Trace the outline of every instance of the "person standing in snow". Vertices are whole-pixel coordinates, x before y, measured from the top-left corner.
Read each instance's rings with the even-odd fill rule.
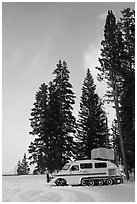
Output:
[[[46,182],[49,183],[50,179],[48,170],[46,170],[46,176],[45,174],[46,180]]]
[[[49,183],[50,179],[48,171],[47,174],[47,183]]]

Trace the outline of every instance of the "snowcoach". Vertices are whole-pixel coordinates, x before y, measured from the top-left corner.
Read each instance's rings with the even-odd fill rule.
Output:
[[[123,183],[123,178],[120,169],[115,164],[110,161],[114,159],[114,152],[112,149],[100,148],[96,148],[98,149],[93,149],[91,152],[91,159],[89,160],[78,160],[67,163],[62,169],[61,171],[56,174],[54,174],[52,179],[51,182],[54,182],[57,186],[72,185],[83,185],[92,186],[96,185],[101,186],[106,184],[107,185],[118,184]]]
[[[78,161],[73,161],[69,163],[68,163],[63,167],[61,171],[56,174],[54,174],[52,181],[53,182],[58,186],[71,185],[83,185],[92,186],[96,185],[101,186],[106,184],[107,185],[118,184],[123,183],[123,179],[120,171],[116,165],[109,161],[93,160],[76,160]]]

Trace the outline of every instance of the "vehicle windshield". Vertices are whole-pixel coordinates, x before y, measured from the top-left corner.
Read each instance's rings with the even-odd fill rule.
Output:
[[[71,165],[67,164],[61,169],[64,170],[68,170],[68,169],[70,166]]]

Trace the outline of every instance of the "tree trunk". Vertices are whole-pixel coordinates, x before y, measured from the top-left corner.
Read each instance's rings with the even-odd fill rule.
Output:
[[[108,121],[106,116],[106,148],[108,148],[108,142],[109,144],[108,139]]]
[[[124,146],[122,132],[120,121],[120,117],[119,110],[118,102],[117,89],[116,80],[114,80],[116,79],[112,80],[112,84],[114,99],[115,106],[117,119],[118,124],[118,128],[120,136],[120,141],[121,151],[123,162],[124,167],[124,171],[126,175],[127,180],[129,179],[129,175],[128,172],[126,159]]]

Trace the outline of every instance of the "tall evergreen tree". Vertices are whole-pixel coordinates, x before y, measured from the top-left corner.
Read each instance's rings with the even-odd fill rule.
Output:
[[[36,101],[34,104],[34,108],[32,109],[31,116],[30,120],[32,129],[34,129],[29,133],[32,135],[36,137],[32,143],[31,141],[31,143],[28,150],[30,154],[31,154],[29,158],[31,162],[29,163],[32,164],[36,164],[36,170],[41,173],[45,173],[44,172],[52,163],[50,160],[49,162],[50,148],[51,139],[50,134],[50,125],[49,127],[50,119],[48,101],[48,86],[43,83],[40,87],[37,93],[36,94],[36,98],[35,96]],[[51,171],[51,166],[50,169]]]
[[[89,68],[87,71],[86,77],[83,84],[82,90],[82,94],[80,102],[80,106],[79,117],[77,124],[78,132],[79,145],[78,143],[79,150],[79,154],[78,157],[85,158],[91,158],[91,151],[93,148],[104,147],[106,144],[106,118],[105,113],[103,110],[102,105],[103,105],[98,95],[95,91],[96,90],[96,86],[94,84],[93,78],[91,74]]]
[[[56,137],[56,155],[58,163],[58,168],[61,169],[64,164],[73,157],[74,157],[75,151],[74,132],[75,134],[75,118],[72,113],[73,108],[72,106],[75,102],[75,98],[74,94],[72,90],[72,86],[69,81],[69,75],[70,73],[67,66],[66,62],[62,61],[64,62],[62,64],[61,59],[53,73],[55,76],[50,91],[51,91],[50,96],[53,99],[50,102],[51,110],[56,119],[53,122],[55,126],[54,129]]]
[[[125,169],[125,172],[128,179],[127,164],[127,159],[125,153],[126,142],[125,139],[125,134],[123,131],[124,119],[125,115],[125,111],[129,102],[130,101],[126,99],[129,95],[129,86],[130,88],[129,82],[132,78],[133,83],[131,84],[134,84],[134,76],[131,72],[135,72],[133,71],[134,65],[134,48],[133,50],[134,44],[133,35],[134,31],[133,20],[132,18],[132,27],[131,24],[131,19],[130,21],[130,25],[129,27],[129,23],[127,27],[127,21],[125,21],[125,17],[126,15],[128,19],[131,13],[131,12],[128,11],[131,9],[126,9],[122,12],[124,17],[122,18],[121,19],[119,23],[116,22],[116,19],[112,11],[108,11],[108,15],[107,15],[104,33],[104,39],[101,43],[103,48],[101,50],[101,57],[103,57],[99,59],[101,66],[101,67],[96,68],[101,72],[100,76],[99,76],[101,80],[105,78],[107,81],[108,87],[112,90],[110,91],[109,92],[109,96],[113,97],[115,105],[118,124],[119,133],[120,135],[121,153]],[[129,44],[129,33],[131,34],[130,38],[131,42],[131,47]],[[132,87],[132,89],[133,87],[132,92],[134,92],[134,85]],[[134,102],[134,97],[132,97],[133,100],[132,105]],[[126,22],[124,26],[123,22]],[[129,53],[131,49],[131,54],[129,54]],[[131,94],[132,96],[135,94]],[[126,24],[126,29],[125,27]],[[127,35],[128,37],[125,36]]]
[[[124,42],[124,57],[123,62],[125,66],[122,70],[123,70],[124,74],[123,77],[129,77],[125,74],[131,73],[135,71],[135,11],[130,9],[131,8],[126,8],[121,12],[122,14],[122,16],[118,22],[118,26],[122,33],[122,37]]]
[[[123,56],[123,46],[122,35],[118,28],[117,24],[116,19],[112,11],[108,11],[108,14],[106,20],[104,32],[104,39],[101,43],[103,48],[101,50],[101,57],[103,58],[99,58],[99,60],[101,67],[96,68],[100,71],[100,79],[102,80],[105,78],[109,87],[112,90],[111,95],[113,97],[115,106],[117,119],[118,123],[118,128],[120,137],[121,151],[123,161],[126,175],[128,176],[126,159],[124,146],[123,139],[121,124],[120,118],[119,103],[119,94],[121,86],[120,80],[121,82],[122,80],[122,79],[119,74],[119,70],[121,69],[121,59]]]
[[[57,169],[61,169],[64,164],[74,156],[75,152],[75,143],[73,139],[74,138],[73,134],[75,133],[75,118],[72,114],[72,110],[73,110],[72,106],[75,102],[74,100],[75,96],[72,90],[72,86],[69,81],[69,71],[65,62],[59,61],[56,68],[53,73],[55,76],[54,80],[50,82],[48,86],[43,83],[36,94],[36,101],[32,110],[31,115],[31,126],[33,130],[29,133],[36,136],[35,141],[30,143],[29,150],[31,163],[37,164],[36,169],[38,172],[43,173],[47,169],[52,172]]]
[[[118,23],[119,29],[120,29],[122,33],[122,37],[124,44],[124,56],[121,61],[122,65],[120,71],[119,69],[119,74],[123,77],[122,92],[120,100],[121,108],[120,115],[122,123],[122,132],[124,139],[126,153],[127,161],[128,166],[130,170],[135,167],[135,11],[129,8],[122,10],[122,16],[119,21]]]

